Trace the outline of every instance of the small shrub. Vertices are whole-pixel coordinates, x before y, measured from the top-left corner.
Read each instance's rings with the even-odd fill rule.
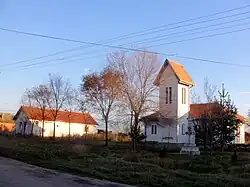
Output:
[[[139,154],[135,153],[131,152],[133,153],[129,153],[125,154],[124,159],[125,160],[131,162],[140,162]]]
[[[238,159],[237,152],[238,151],[234,150],[233,155],[231,156],[231,160],[234,164]]]
[[[72,146],[72,150],[75,152],[79,154],[89,152],[89,146],[76,144]]]
[[[159,157],[162,158],[166,157],[167,155],[167,150],[165,146],[164,147],[164,148],[159,151]]]

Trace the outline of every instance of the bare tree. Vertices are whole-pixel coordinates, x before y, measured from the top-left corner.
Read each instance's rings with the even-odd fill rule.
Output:
[[[105,143],[106,147],[108,144],[108,129],[110,117],[112,111],[115,105],[115,102],[118,96],[119,92],[120,76],[116,72],[112,70],[108,67],[109,68],[105,68],[102,72],[98,73],[93,73],[83,76],[83,80],[81,86],[81,90],[84,96],[85,102],[87,104],[91,107],[91,109],[98,113],[101,116],[105,123],[106,134]]]
[[[37,110],[33,112],[31,112],[31,113],[36,116],[32,116],[31,118],[42,118],[42,138],[44,135],[44,129],[45,113],[46,109],[48,106],[47,100],[51,97],[51,93],[47,85],[39,85],[25,91],[26,104],[28,102],[30,107],[35,107],[39,108],[40,111],[39,114],[37,112]],[[31,133],[32,134],[33,134],[34,122],[32,122]],[[36,115],[40,115],[38,116]]]
[[[65,109],[68,113],[69,130],[68,135],[70,140],[71,132],[71,121],[72,117],[74,117],[72,112],[73,112],[78,109],[79,95],[78,91],[70,86],[69,86],[68,90],[65,94],[66,98],[65,107]]]
[[[193,104],[197,104],[201,102],[200,96],[197,95],[194,89],[191,89],[191,103]]]
[[[31,92],[32,94],[32,91],[28,89],[26,89],[26,90],[22,97],[21,102],[24,105],[30,107],[29,116],[30,119],[31,117],[31,121],[30,120],[31,126],[31,130],[30,134],[33,135],[34,121],[32,121],[33,120],[37,118],[37,112],[36,112],[34,107],[38,107],[37,103],[36,102],[33,98]],[[25,121],[20,122],[23,124],[22,127],[23,128],[20,133],[23,134],[25,133],[26,127],[27,122]],[[25,126],[24,124],[25,122]]]
[[[204,80],[204,92],[205,98],[207,103],[210,103],[214,101],[215,99],[215,95],[217,92],[217,86],[215,85],[210,84],[207,76]]]
[[[131,120],[133,120],[133,124],[131,124],[131,130],[130,134],[133,141],[133,149],[135,150],[136,146],[136,142],[140,136],[141,128],[139,122],[140,117],[150,111],[154,110],[159,107],[154,105],[158,102],[156,102],[157,94],[157,87],[153,86],[153,82],[158,72],[159,68],[158,58],[156,54],[149,53],[143,52],[138,52],[131,55],[127,53],[123,52],[114,53],[108,56],[108,60],[113,69],[121,75],[122,79],[122,87],[121,91],[123,96],[121,99],[126,104],[128,109],[131,116]]]
[[[205,102],[208,104],[204,105],[204,108],[200,113],[201,113],[199,117],[193,120],[196,132],[196,139],[197,143],[204,146],[204,150],[206,154],[208,146],[212,149],[213,145],[214,127],[213,121],[214,121],[216,109],[215,104],[215,100],[217,92],[217,86],[215,85],[210,84],[208,79],[207,76],[204,80],[204,90]]]
[[[69,91],[70,86],[68,81],[64,80],[62,76],[54,74],[49,74],[49,83],[48,85],[51,93],[51,97],[49,98],[47,98],[47,102],[50,109],[51,113],[53,117],[54,125],[53,134],[53,138],[55,138],[56,123],[55,125],[55,123],[58,116],[58,112],[62,109],[64,104],[65,104]]]

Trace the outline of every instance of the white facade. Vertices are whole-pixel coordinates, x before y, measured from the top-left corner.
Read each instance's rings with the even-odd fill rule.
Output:
[[[81,136],[85,134],[86,134],[86,130],[85,126],[87,126],[87,132],[88,134],[92,134],[97,133],[97,129],[96,125],[90,124],[72,123],[57,121],[55,123],[55,136],[58,137],[68,136],[70,131],[71,136],[77,135]],[[42,135],[42,131],[43,123],[44,122],[40,121],[29,119],[23,111],[21,111],[17,118],[15,123],[16,127],[16,133],[29,135],[32,134],[32,123],[34,123],[33,130],[33,135],[40,136]],[[44,124],[44,137],[48,137],[53,136],[54,126],[54,121],[45,121]]]
[[[187,120],[189,112],[190,100],[190,86],[182,84],[180,84],[178,79],[175,74],[169,65],[165,70],[160,80],[159,87],[159,110],[161,115],[167,118],[172,118],[171,122],[160,122],[161,125],[157,125],[157,134],[152,134],[152,124],[147,124],[145,132],[147,136],[147,141],[169,142],[170,143],[185,143],[187,136],[184,132],[187,132],[188,126],[188,120]],[[184,88],[186,93],[185,98],[183,98],[182,93]],[[166,90],[167,88],[171,88],[171,97],[169,90]],[[168,98],[166,93],[168,91]]]
[[[235,133],[239,135],[235,138],[235,139],[234,143],[239,144],[244,144],[245,142],[245,134],[246,124],[240,124],[237,132]]]

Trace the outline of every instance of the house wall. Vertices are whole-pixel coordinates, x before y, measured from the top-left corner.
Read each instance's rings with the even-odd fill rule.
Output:
[[[89,124],[71,123],[70,126],[70,132],[71,136],[75,135],[79,135],[81,136],[85,134],[85,126],[88,125],[88,134],[93,134],[97,133],[96,125]],[[57,137],[68,136],[69,134],[69,124],[68,122],[64,122],[56,121],[55,124],[55,136]],[[54,122],[52,121],[45,121],[44,124],[44,135],[45,137],[49,136],[53,136],[54,126]],[[34,125],[34,131],[33,129],[34,134],[40,136],[42,133],[41,129],[42,131],[43,122],[39,120],[38,125]]]
[[[16,133],[25,134],[29,135],[30,133],[31,135],[32,127],[32,122],[34,122],[33,133],[34,135],[41,136],[42,134],[42,129],[43,125],[42,121],[29,120],[25,114],[24,112],[20,112],[20,113],[15,123],[16,129]],[[88,134],[92,134],[97,133],[97,129],[96,125],[89,124],[71,123],[70,126],[70,132],[71,136],[74,135],[81,135],[85,134],[85,126],[88,125]],[[69,132],[69,124],[68,122],[64,122],[56,121],[55,126],[56,126],[55,131],[55,136],[57,137],[68,136]],[[45,121],[44,124],[44,136],[46,137],[50,136],[53,136],[54,126],[54,122],[52,121]],[[25,120],[27,123],[26,127],[24,132],[24,130],[23,125],[20,125],[20,123],[24,124]]]
[[[154,141],[161,142],[176,143],[176,136],[177,130],[176,125],[160,125],[156,122],[152,122],[147,124],[145,129],[146,141]],[[156,134],[152,134],[152,125],[156,125],[157,127],[157,132]]]
[[[245,140],[245,132],[246,124],[240,124],[238,128],[239,130],[238,129],[239,135],[236,137],[235,138],[234,143],[238,144],[242,144],[246,143]]]
[[[30,134],[30,124],[29,124],[30,122],[28,118],[24,112],[22,111],[21,111],[18,117],[15,122],[16,132],[16,133],[20,133],[20,134],[24,133],[26,134]],[[24,130],[24,122],[27,122],[26,128],[25,129],[25,133]]]

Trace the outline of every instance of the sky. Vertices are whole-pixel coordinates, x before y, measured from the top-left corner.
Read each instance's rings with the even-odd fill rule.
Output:
[[[177,0],[160,0],[156,1],[130,0],[123,1],[111,0],[107,1],[87,0],[77,0],[73,1],[67,0],[45,0],[41,1],[27,0],[22,1],[10,0],[0,0],[0,27],[17,30],[90,42],[100,42],[127,34],[181,21],[207,15],[250,4],[249,0],[231,0],[209,1],[191,0],[187,1]],[[72,84],[77,88],[80,84],[82,75],[92,71],[97,71],[106,65],[106,55],[111,52],[119,51],[118,49],[103,47],[92,46],[76,43],[49,39],[17,34],[0,30],[0,78],[1,82],[0,101],[0,111],[16,112],[20,105],[21,97],[26,88],[39,84],[46,83],[48,79],[48,73],[57,73],[71,80]],[[166,43],[223,32],[248,28],[250,27],[250,19],[241,21],[223,26],[242,24],[239,26],[215,31],[176,37],[150,43],[127,45],[127,47],[143,47],[149,50],[169,54],[174,54],[231,63],[250,65],[250,30],[201,39],[163,45],[156,47],[147,47],[154,44]],[[219,86],[224,83],[241,114],[245,115],[250,107],[250,88],[248,80],[250,80],[249,67],[230,66],[226,65],[183,59],[176,56],[161,56],[162,64],[165,58],[176,60],[184,65],[196,84],[195,93],[203,98],[204,77],[208,77],[210,83]],[[250,7],[244,9],[219,15],[215,17],[204,18],[203,20],[214,19],[213,21],[192,25],[195,21],[170,26],[167,28],[187,25],[178,28],[166,29],[160,32],[151,32],[146,35],[110,42],[109,45],[119,45],[177,32],[181,32],[191,29],[218,24],[218,26],[206,29],[212,29],[220,27],[219,23],[249,17],[250,13],[223,19],[215,19],[217,18],[250,11]],[[38,60],[34,60],[13,65],[10,64],[58,52],[80,46],[84,46],[78,50]],[[29,64],[42,63],[34,67]],[[68,60],[62,61],[66,56]]]

